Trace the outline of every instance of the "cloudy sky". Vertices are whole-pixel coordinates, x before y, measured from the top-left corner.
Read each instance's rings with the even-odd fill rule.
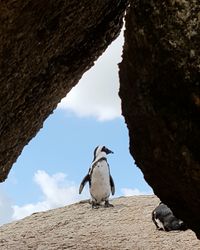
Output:
[[[103,55],[99,58],[94,67],[84,74],[78,85],[72,89],[70,93],[63,99],[54,112],[45,122],[43,127],[27,146],[24,149],[21,155],[13,166],[8,178],[4,183],[0,183],[0,225],[11,221],[20,219],[33,213],[33,212],[42,211],[62,206],[76,202],[83,199],[89,198],[88,185],[86,185],[82,194],[78,196],[78,188],[82,179],[87,172],[93,158],[93,150],[98,145],[105,145],[115,153],[108,156],[108,159],[116,188],[116,193],[114,197],[147,194],[151,194],[152,190],[144,180],[143,176],[139,169],[134,165],[134,160],[129,153],[129,143],[127,127],[121,114],[121,103],[118,95],[119,85],[117,64],[121,61],[123,38],[122,33],[109,47]]]

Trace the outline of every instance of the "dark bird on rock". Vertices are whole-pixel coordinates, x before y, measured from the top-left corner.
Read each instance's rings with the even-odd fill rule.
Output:
[[[173,213],[171,209],[168,206],[161,202],[153,211],[152,214],[152,219],[158,230],[170,231],[175,230],[179,230],[184,231],[188,229],[187,225],[181,220],[176,218]]]

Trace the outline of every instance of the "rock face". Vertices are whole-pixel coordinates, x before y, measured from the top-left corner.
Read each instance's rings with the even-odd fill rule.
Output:
[[[200,203],[200,156],[199,152],[200,146],[200,34],[200,2],[187,0],[183,1],[176,0],[164,1],[141,1],[137,0],[132,2],[126,18],[125,44],[123,54],[123,60],[120,66],[120,96],[122,100],[122,110],[129,130],[130,144],[130,151],[139,167],[142,171],[146,180],[163,202],[169,205],[177,216],[187,222],[200,239],[200,215],[199,211]]]
[[[107,47],[118,35],[122,26],[122,20],[127,3],[127,0],[76,0],[72,1],[60,0],[21,0],[17,1],[9,0],[4,1],[0,1],[0,108],[0,182],[5,180],[11,167],[21,152],[24,147],[42,126],[43,122],[54,109],[60,101],[71,89],[78,81],[86,70],[88,70]]]
[[[184,232],[172,231],[170,232],[158,231],[151,220],[151,213],[159,201],[155,196],[136,196],[134,197],[118,198],[113,200],[114,208],[106,208],[92,209],[90,204],[76,204],[57,209],[35,214],[22,220],[0,227],[0,249],[5,250],[46,249],[50,250],[61,249],[86,249],[91,250],[96,249],[101,250],[105,249],[116,250],[120,249],[133,250],[139,250],[143,249],[154,250],[166,249],[175,250],[179,249],[186,250],[190,249],[195,250],[200,250],[200,241],[197,240],[195,235],[190,229]]]

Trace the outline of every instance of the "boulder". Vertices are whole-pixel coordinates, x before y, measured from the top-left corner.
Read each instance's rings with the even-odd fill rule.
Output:
[[[200,106],[200,1],[181,0],[157,1],[137,0],[132,2],[126,17],[125,45],[123,51],[123,60],[120,66],[120,96],[122,100],[122,112],[125,118],[129,132],[130,142],[130,151],[134,158],[138,167],[142,170],[144,177],[153,189],[155,194],[166,204],[170,207],[176,216],[186,222],[197,234],[200,239],[200,215],[199,210],[200,202]]]
[[[127,0],[107,0],[103,1],[97,0],[76,0],[72,1],[60,0],[17,0],[0,1],[0,108],[0,182],[5,180],[13,164],[21,152],[23,148],[35,135],[42,126],[44,121],[53,111],[61,100],[79,80],[85,71],[89,69],[112,41],[117,37],[122,26],[122,20],[127,3]]]

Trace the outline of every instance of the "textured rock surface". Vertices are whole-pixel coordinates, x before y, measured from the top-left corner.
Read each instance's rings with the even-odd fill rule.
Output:
[[[158,250],[163,249],[178,250],[176,249],[186,250],[190,249],[195,250],[200,250],[200,241],[196,239],[195,234],[190,230],[183,232],[174,231],[168,232],[158,231],[151,220],[151,212],[158,203],[158,199],[154,196],[134,196],[136,197],[118,198],[113,200],[114,208],[107,208],[91,209],[91,205],[87,204],[76,204],[61,208],[41,213],[37,213],[22,220],[0,227],[0,249],[4,250],[43,249],[87,249],[91,250],[98,249],[106,249],[117,250],[121,249],[132,250]]]
[[[1,0],[0,5],[0,118],[0,181],[4,181],[12,165],[21,152],[24,147],[42,126],[43,122],[54,109],[58,103],[70,90],[78,81],[84,72],[90,68],[98,57],[118,34],[122,25],[122,19],[127,2],[126,0],[73,0],[75,1],[67,0],[21,0],[17,1],[13,0]]]
[[[199,152],[200,146],[200,26],[200,2],[187,0],[151,1],[145,0],[141,1],[135,0],[130,7],[126,20],[125,44],[124,48],[123,61],[120,66],[120,78],[121,82],[120,93],[122,101],[122,108],[129,131],[130,143],[130,151],[143,173],[145,178],[159,197],[172,208],[176,215],[186,221],[200,238],[200,215],[199,211],[200,203],[200,156]]]

